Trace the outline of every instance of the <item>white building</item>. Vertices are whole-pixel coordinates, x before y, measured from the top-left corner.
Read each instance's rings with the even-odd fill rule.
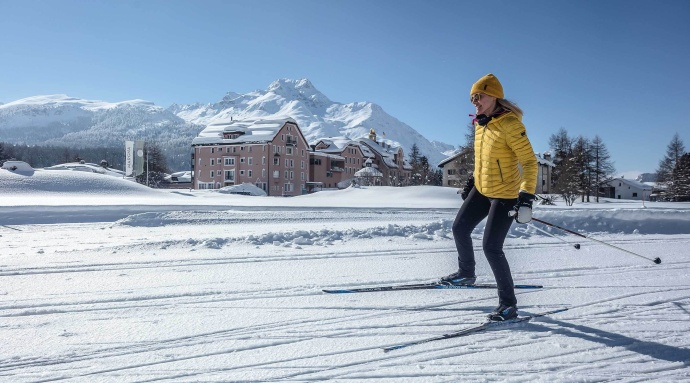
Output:
[[[602,196],[606,198],[624,199],[631,200],[649,200],[651,194],[653,189],[652,186],[633,180],[622,178],[614,178],[606,183],[607,186],[601,188]]]

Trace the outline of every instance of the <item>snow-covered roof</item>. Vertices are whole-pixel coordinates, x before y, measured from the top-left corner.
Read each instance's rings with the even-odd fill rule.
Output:
[[[9,160],[3,163],[1,168],[7,170],[19,173],[33,172],[34,170],[29,164],[23,161]]]
[[[552,161],[545,159],[542,156],[538,155],[536,156],[539,164],[555,168],[556,166]]]
[[[628,186],[636,188],[642,190],[651,190],[654,188],[651,186],[634,180],[622,178],[615,178],[607,182],[611,185],[611,184],[616,182],[620,182],[627,185]]]
[[[446,164],[452,161],[460,155],[463,154],[463,148],[458,148],[448,157],[446,158],[438,164],[438,167],[442,167]]]
[[[78,171],[89,172],[108,175],[118,177],[124,177],[125,172],[121,170],[110,168],[105,168],[99,164],[90,163],[72,162],[74,163],[68,163],[60,164],[44,168],[44,170],[65,170]]]
[[[355,173],[355,176],[360,177],[382,177],[383,175],[380,171],[372,167],[365,167]]]
[[[251,183],[241,183],[243,184],[224,187],[218,190],[219,193],[228,194],[235,194],[255,196],[267,196],[267,193],[265,191]]]
[[[373,153],[368,150],[365,153],[365,147],[369,148],[379,154],[382,158],[385,165],[392,168],[397,168],[398,166],[394,160],[394,153],[397,153],[400,148],[401,147],[393,146],[389,149],[391,150],[385,148],[378,143],[368,138],[360,138],[359,142],[366,145],[360,145],[365,155],[369,157],[373,157]],[[406,160],[403,159],[404,165],[407,165]]]
[[[339,155],[320,151],[315,151],[310,153],[310,155],[317,157],[322,157],[329,158],[337,160],[343,160],[344,162],[345,158],[344,157]]]
[[[282,127],[287,123],[297,124],[295,120],[289,117],[277,119],[261,119],[229,121],[219,121],[211,124],[201,131],[197,137],[193,139],[192,146],[201,145],[224,144],[259,143],[264,143],[272,141],[276,136]],[[230,132],[244,132],[244,134],[234,139],[224,139],[222,134]]]

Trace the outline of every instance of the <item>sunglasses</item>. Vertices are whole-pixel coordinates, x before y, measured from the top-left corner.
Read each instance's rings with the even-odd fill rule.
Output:
[[[481,96],[483,96],[479,93],[477,93],[470,96],[470,102],[473,103],[481,100]]]

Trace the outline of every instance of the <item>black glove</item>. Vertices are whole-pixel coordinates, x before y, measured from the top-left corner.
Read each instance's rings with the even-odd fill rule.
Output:
[[[532,219],[532,205],[536,195],[534,195],[520,190],[517,202],[513,209],[516,222],[524,224],[530,222]]]
[[[467,199],[468,195],[474,186],[474,177],[472,174],[468,179],[462,191],[461,196],[463,200]]]

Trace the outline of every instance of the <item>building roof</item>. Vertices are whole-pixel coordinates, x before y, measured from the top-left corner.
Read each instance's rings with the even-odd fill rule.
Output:
[[[288,117],[276,119],[258,119],[230,121],[221,121],[215,122],[207,126],[192,140],[192,146],[201,145],[226,144],[259,143],[264,143],[271,142],[276,136],[282,127],[288,122],[297,125],[296,121]],[[224,139],[222,134],[231,132],[244,132],[244,134],[234,139]]]
[[[441,161],[438,165],[441,169],[444,165],[454,160],[461,155],[465,153],[464,148],[459,148],[454,151],[452,155]]]
[[[360,145],[365,156],[368,157],[374,157],[373,151],[380,155],[383,160],[384,164],[390,168],[397,168],[398,166],[394,160],[394,155],[401,148],[397,146],[391,146],[387,149],[378,143],[368,138],[359,138],[358,142],[365,145]],[[407,169],[409,165],[403,157],[403,168]]]
[[[373,167],[364,167],[355,173],[355,176],[360,177],[382,177],[383,175],[379,170]]]
[[[636,188],[642,190],[650,190],[650,191],[654,188],[650,185],[649,185],[634,180],[622,178],[615,178],[607,182],[610,184],[613,182],[620,182],[625,184],[628,186]]]

